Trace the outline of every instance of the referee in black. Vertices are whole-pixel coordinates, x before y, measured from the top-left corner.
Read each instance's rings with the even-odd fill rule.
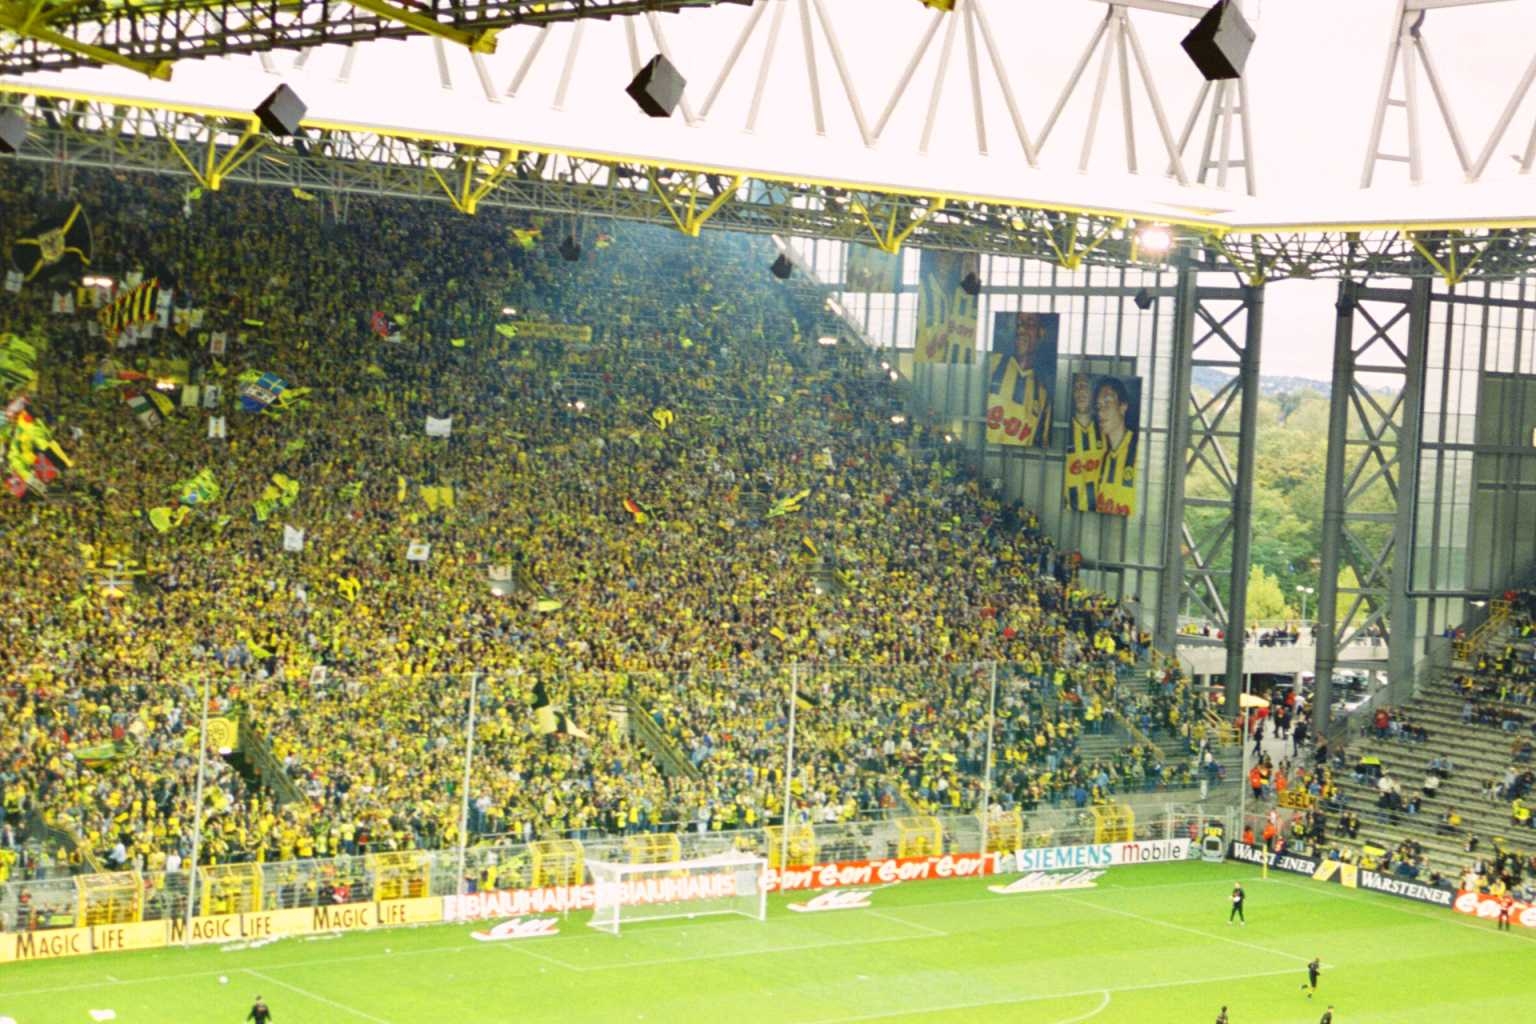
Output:
[[[266,1024],[273,1019],[270,1011],[258,993],[246,1020],[255,1024]]]
[[[1310,1000],[1317,990],[1321,967],[1320,958],[1315,957],[1307,964],[1308,982],[1300,987],[1307,991],[1307,996]]]
[[[1219,1014],[1215,1021],[1215,1024],[1229,1024],[1229,1020],[1226,1006],[1222,1006]]]
[[[1319,1024],[1333,1024],[1333,1007],[1330,1005],[1320,1019]]]
[[[1245,895],[1240,883],[1234,883],[1234,887],[1231,897],[1231,910],[1229,914],[1229,925],[1236,917],[1244,927],[1246,923],[1244,912]]]

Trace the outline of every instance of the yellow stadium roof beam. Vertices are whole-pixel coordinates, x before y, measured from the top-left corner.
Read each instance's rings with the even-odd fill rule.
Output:
[[[68,24],[68,15],[84,6],[77,2],[57,2],[53,0],[0,0],[0,27],[37,46],[48,47],[76,58],[80,64],[102,64],[120,66],[158,80],[170,80],[172,67],[169,61],[140,59],[120,53],[113,49],[88,42],[65,33],[59,26]],[[0,49],[0,73],[6,71],[8,52]]]
[[[0,49],[0,75],[111,64],[165,79],[173,62],[236,53],[260,53],[277,49],[304,49],[331,43],[347,44],[425,34],[460,43],[479,53],[493,53],[497,33],[506,27],[712,7],[722,4],[746,4],[752,0],[460,0],[419,10],[388,0],[363,0],[349,5],[313,0],[108,0],[99,3],[76,0],[0,0],[0,27],[22,37],[10,48]]]
[[[453,24],[383,0],[351,0],[354,6],[399,23],[417,32],[436,37],[468,47],[472,52],[486,54],[494,53],[499,29],[494,27],[468,30],[459,28]]]
[[[231,181],[321,192],[389,195],[407,199],[446,198],[464,213],[484,206],[589,215],[687,229],[704,227],[840,241],[898,251],[903,245],[1026,257],[1079,268],[1138,264],[1133,223],[1165,223],[1175,238],[1168,259],[1206,270],[1235,272],[1248,282],[1296,277],[1511,277],[1536,271],[1536,222],[1225,225],[1208,219],[1165,217],[1139,210],[1074,209],[998,197],[937,194],[841,181],[791,180],[740,166],[682,166],[626,155],[585,152],[306,119],[304,138],[281,139],[257,135],[247,112],[171,103],[150,103],[55,89],[0,85],[0,109],[17,109],[32,123],[18,160],[190,176],[206,186]]]

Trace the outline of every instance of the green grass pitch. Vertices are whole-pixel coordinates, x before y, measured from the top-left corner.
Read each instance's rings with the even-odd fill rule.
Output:
[[[870,908],[806,914],[785,910],[808,896],[773,897],[767,922],[719,916],[636,924],[617,937],[588,929],[585,913],[562,919],[557,937],[495,942],[474,942],[469,933],[496,922],[284,940],[256,949],[191,948],[0,966],[0,1015],[22,1024],[90,1024],[92,1010],[111,1009],[122,1024],[242,1021],[256,992],[267,998],[277,1024],[393,1024],[550,1021],[661,1022],[1007,1021],[1021,1024],[1210,1023],[1225,1003],[1234,1024],[1315,1023],[1330,1002],[1338,1024],[1495,1024],[1536,1020],[1536,937],[1430,907],[1292,877],[1261,878],[1249,866],[1191,864],[1111,869],[1093,889],[997,896],[986,888],[1012,878],[954,880],[874,889]],[[1227,898],[1234,878],[1248,889],[1248,926],[1227,925]],[[1299,989],[1311,956],[1325,962],[1318,996],[1309,1001]]]

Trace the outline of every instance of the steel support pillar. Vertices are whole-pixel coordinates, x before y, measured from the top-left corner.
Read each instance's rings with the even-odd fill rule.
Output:
[[[1263,299],[1263,286],[1196,287],[1190,297],[1189,357],[1176,383],[1185,406],[1175,429],[1182,432],[1173,449],[1185,453],[1176,466],[1178,513],[1167,521],[1178,524],[1178,535],[1172,539],[1182,556],[1174,576],[1173,621],[1181,609],[1210,622],[1221,632],[1226,655],[1225,701],[1229,712],[1235,713],[1242,688],[1247,581],[1249,569]],[[1231,377],[1211,394],[1197,393],[1190,385],[1194,368],[1216,369]]]
[[[1226,666],[1225,705],[1229,715],[1238,711],[1244,671],[1243,662],[1246,638],[1246,587],[1249,574],[1253,486],[1256,451],[1257,415],[1260,396],[1259,368],[1262,336],[1263,286],[1245,287],[1246,326],[1245,337],[1240,359],[1239,380],[1242,396],[1240,413],[1236,486],[1232,498],[1233,531]]]
[[[1422,416],[1426,358],[1430,325],[1431,280],[1420,279],[1413,282],[1409,322],[1409,344],[1404,364],[1402,427],[1397,448],[1397,500],[1389,606],[1388,659],[1389,698],[1395,702],[1409,698],[1414,690],[1417,643],[1415,605],[1409,594],[1413,586],[1412,576],[1419,481],[1419,463],[1423,437]]]
[[[1164,533],[1160,591],[1153,645],[1170,653],[1176,649],[1180,610],[1184,605],[1184,555],[1181,530],[1171,525],[1184,523],[1186,459],[1172,454],[1186,452],[1190,443],[1190,419],[1187,413],[1187,403],[1191,388],[1196,317],[1198,273],[1184,267],[1178,274],[1174,314],[1171,379],[1172,396],[1180,406],[1170,418],[1168,449],[1170,453],[1164,522],[1171,526]]]
[[[1335,669],[1350,665],[1379,670],[1381,662],[1349,660],[1350,644],[1388,644],[1388,700],[1401,699],[1414,687],[1415,643],[1412,562],[1422,425],[1422,404],[1432,285],[1428,280],[1415,280],[1410,289],[1373,289],[1348,281],[1341,283],[1337,308],[1328,451],[1323,510],[1314,719],[1320,735],[1328,735]],[[1394,395],[1387,381],[1394,376],[1399,382]],[[1339,575],[1347,569],[1353,577],[1346,583]]]
[[[1347,280],[1340,283],[1336,308],[1333,369],[1331,380],[1328,443],[1326,452],[1320,566],[1316,620],[1316,649],[1314,707],[1314,734],[1321,738],[1327,735],[1332,697],[1332,672],[1338,656],[1337,630],[1338,576],[1340,568],[1344,505],[1343,472],[1348,421],[1349,387],[1354,375],[1353,325],[1358,285]]]

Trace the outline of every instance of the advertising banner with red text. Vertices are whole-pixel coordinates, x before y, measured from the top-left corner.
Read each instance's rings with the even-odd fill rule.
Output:
[[[1459,890],[1452,907],[1456,912],[1490,920],[1498,920],[1500,900],[1493,896],[1465,890]],[[1510,909],[1510,924],[1514,926],[1536,929],[1536,905],[1513,899]]]
[[[991,876],[999,871],[999,854],[962,853],[933,856],[846,861],[769,870],[767,874],[769,891],[794,891],[942,879]]]

